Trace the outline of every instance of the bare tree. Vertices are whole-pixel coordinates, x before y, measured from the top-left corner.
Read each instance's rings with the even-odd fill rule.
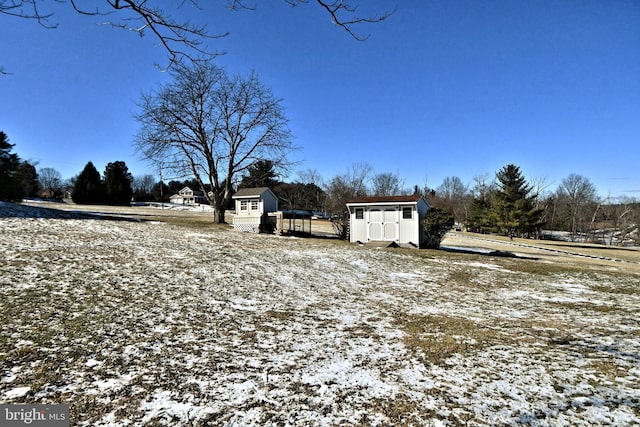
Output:
[[[631,212],[629,221],[634,225],[634,230],[629,232],[628,236],[631,240],[635,242],[635,245],[640,245],[640,200],[633,198],[635,199],[631,199]]]
[[[326,213],[326,209],[327,193],[322,189],[326,188],[325,180],[317,169],[305,169],[307,170],[297,171],[298,181],[306,186],[308,196],[310,201],[314,201],[310,205],[314,206],[313,210],[318,210]]]
[[[565,207],[569,222],[569,229],[574,240],[578,231],[586,231],[585,223],[593,223],[591,212],[593,212],[592,205],[597,205],[597,194],[595,186],[586,177],[576,174],[570,174],[567,178],[563,179],[556,192],[556,202]]]
[[[350,199],[369,195],[368,188],[368,182],[373,170],[371,166],[365,162],[352,164],[346,173],[333,177],[326,186],[326,191],[328,199],[327,206],[328,211],[332,214],[343,218],[347,214],[346,202]]]
[[[404,188],[404,180],[396,173],[379,173],[372,176],[372,190],[374,196],[388,196],[401,195],[408,192]]]
[[[638,217],[634,218],[634,206],[636,209],[638,204],[635,199],[624,197],[608,197],[602,205],[602,208],[609,227],[608,242],[609,245],[617,244],[623,246],[625,243],[634,232],[637,233],[639,225],[637,221]]]
[[[366,162],[354,162],[351,166],[345,176],[349,185],[353,192],[353,197],[367,196],[369,192],[369,184],[370,178],[373,173],[373,167]]]
[[[148,33],[153,35],[169,55],[169,66],[185,57],[191,60],[209,59],[220,53],[209,50],[204,41],[227,36],[229,32],[223,31],[215,35],[208,31],[205,25],[199,26],[187,21],[176,21],[172,16],[173,11],[154,6],[147,0],[103,0],[89,5],[78,0],[58,0],[46,2],[38,0],[0,0],[0,14],[34,20],[45,28],[56,28],[58,24],[54,21],[55,9],[61,4],[66,4],[82,15],[102,17],[106,18],[105,24],[131,31],[143,36]],[[358,40],[365,40],[369,36],[364,36],[355,31],[355,25],[381,22],[393,14],[396,9],[368,16],[358,16],[358,5],[345,0],[316,0],[315,3],[330,15],[334,24],[342,28],[354,38]],[[244,0],[225,0],[231,10],[254,9],[254,6],[248,6]],[[179,9],[187,4],[201,10],[200,2],[196,0],[183,0],[175,3],[174,9]],[[294,7],[308,2],[310,0],[283,0]],[[0,74],[8,74],[1,66]]]
[[[470,201],[468,188],[459,177],[454,176],[450,177],[446,177],[440,186],[436,189],[436,193],[442,201],[443,207],[451,212],[454,216],[456,222],[461,223],[465,221],[468,215]]]
[[[334,176],[327,185],[326,191],[328,196],[327,209],[330,214],[334,231],[340,239],[347,239],[349,230],[348,225],[349,224],[348,213],[346,206],[346,202],[355,196],[355,190],[347,174]]]
[[[150,174],[145,175],[133,177],[132,187],[134,195],[136,201],[146,200],[150,200],[153,189],[156,184],[156,180],[154,176]]]
[[[477,199],[487,202],[490,201],[491,195],[495,188],[495,184],[490,174],[486,173],[485,174],[477,175],[473,178],[474,185],[471,189],[472,196]]]
[[[307,169],[305,170],[297,171],[298,181],[305,184],[314,184],[320,187],[324,187],[324,180],[322,176],[318,170],[314,169]]]
[[[550,195],[548,189],[552,184],[547,182],[547,177],[535,177],[529,180],[533,190],[537,195],[536,208],[541,208],[540,204]]]
[[[156,183],[156,180],[154,176],[150,174],[139,176],[135,176],[133,179],[133,187],[135,191],[140,191],[146,193],[150,193]]]
[[[39,169],[38,174],[38,180],[42,189],[48,193],[48,197],[53,197],[56,193],[61,191],[63,183],[62,176],[56,169],[48,167],[43,168]]]
[[[286,155],[294,148],[281,101],[272,94],[271,90],[262,84],[254,72],[247,77],[237,76],[231,77],[224,69],[209,62],[197,62],[189,65],[177,64],[171,71],[173,81],[148,94],[143,95],[140,105],[141,113],[136,117],[142,126],[136,137],[136,147],[146,160],[158,163],[162,162],[164,169],[172,169],[176,176],[189,174],[200,183],[201,188],[216,211],[218,222],[224,222],[225,208],[231,199],[234,180],[256,162],[269,159],[276,167],[287,165]]]
[[[463,184],[462,180],[456,176],[446,177],[443,181],[441,185],[437,188],[437,192],[443,197],[450,200],[459,197],[463,196],[468,192],[467,186]]]

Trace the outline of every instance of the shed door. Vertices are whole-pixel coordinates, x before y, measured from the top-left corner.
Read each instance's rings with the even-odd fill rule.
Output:
[[[376,241],[392,241],[397,240],[397,227],[398,223],[397,216],[397,211],[394,209],[371,209],[369,212],[369,240]]]

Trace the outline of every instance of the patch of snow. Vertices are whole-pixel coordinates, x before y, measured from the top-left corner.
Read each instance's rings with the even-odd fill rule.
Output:
[[[31,387],[27,386],[23,387],[18,387],[11,389],[10,389],[3,394],[3,399],[8,400],[20,398],[27,394],[31,389]]]
[[[369,268],[369,266],[366,261],[365,261],[361,259],[355,259],[357,260],[353,260],[349,261],[349,264],[363,270],[368,270]]]
[[[19,402],[27,395],[35,402],[72,402],[73,419],[78,426],[123,425],[420,425],[639,425],[638,394],[640,379],[640,324],[634,315],[640,310],[636,276],[620,272],[527,274],[514,267],[514,260],[489,259],[478,263],[478,257],[427,258],[417,251],[370,250],[309,239],[282,239],[221,230],[192,230],[171,225],[72,217],[50,217],[11,206],[13,214],[0,217],[0,299],[6,306],[0,327],[3,336],[0,393],[4,403]],[[459,271],[473,276],[470,282],[451,280]]]

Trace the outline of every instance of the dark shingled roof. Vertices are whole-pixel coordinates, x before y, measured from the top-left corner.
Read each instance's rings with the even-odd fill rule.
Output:
[[[419,194],[414,195],[402,196],[397,196],[361,197],[352,199],[347,201],[347,204],[354,204],[377,203],[411,203],[419,201],[422,196]]]
[[[257,197],[259,196],[269,189],[268,187],[258,187],[256,188],[244,188],[237,191],[233,196],[234,197]]]

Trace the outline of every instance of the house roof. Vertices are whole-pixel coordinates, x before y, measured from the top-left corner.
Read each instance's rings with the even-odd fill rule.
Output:
[[[275,194],[267,187],[257,187],[255,188],[244,188],[239,190],[234,194],[232,198],[236,198],[257,197],[262,196],[265,192],[269,192],[275,196]]]
[[[392,203],[416,203],[423,198],[419,193],[414,195],[402,196],[385,196],[365,197],[361,197],[348,200],[346,204],[369,204]]]
[[[177,193],[180,195],[186,194],[187,193],[191,193],[195,196],[202,196],[205,194],[201,191],[197,190],[193,190],[189,187],[187,186],[183,188]]]

